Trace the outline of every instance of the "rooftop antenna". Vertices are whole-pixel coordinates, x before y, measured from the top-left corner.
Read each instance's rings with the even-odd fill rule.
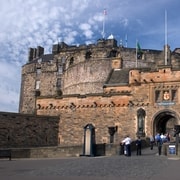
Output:
[[[105,36],[105,17],[107,14],[106,8],[105,10],[104,8],[103,15],[103,24],[102,37],[104,40]]]
[[[167,45],[168,47],[167,40],[167,12],[165,9],[165,65],[167,65]]]

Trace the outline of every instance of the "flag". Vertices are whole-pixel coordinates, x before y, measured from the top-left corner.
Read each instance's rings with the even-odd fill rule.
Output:
[[[106,15],[107,15],[107,13],[106,9],[104,9],[103,14]]]
[[[141,48],[139,42],[137,42],[137,50],[140,51],[141,51]]]
[[[137,48],[136,46],[137,55],[137,59],[142,59],[143,52],[140,46],[139,42],[137,42]]]

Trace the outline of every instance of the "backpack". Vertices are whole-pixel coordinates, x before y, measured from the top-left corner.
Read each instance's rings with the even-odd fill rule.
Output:
[[[156,136],[155,138],[158,143],[159,141],[160,143],[161,139],[160,135],[156,135]]]

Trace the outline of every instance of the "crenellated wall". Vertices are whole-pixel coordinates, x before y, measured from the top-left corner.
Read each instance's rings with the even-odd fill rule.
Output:
[[[80,94],[82,95],[92,93],[103,93],[103,87],[113,68],[117,68],[122,69],[127,68],[131,69],[136,68],[149,68],[154,71],[164,64],[164,50],[156,50],[142,49],[143,53],[141,60],[136,58],[136,48],[130,48],[118,47],[116,39],[99,39],[96,44],[74,46],[70,46],[64,43],[61,43],[53,46],[52,54],[48,54],[44,55],[44,50],[42,47],[30,48],[29,62],[22,67],[22,78],[19,111],[21,113],[26,113],[35,114],[36,104],[36,98],[40,96],[45,97],[53,97],[61,95],[67,95]],[[168,65],[173,61],[172,68],[177,68],[180,57],[176,52],[171,53],[168,45]],[[35,88],[37,83],[39,83],[39,88]],[[116,59],[116,65],[114,64]]]

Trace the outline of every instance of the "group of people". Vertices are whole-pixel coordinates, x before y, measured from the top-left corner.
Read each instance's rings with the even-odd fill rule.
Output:
[[[154,143],[156,146],[157,144],[158,150],[158,154],[161,155],[162,144],[166,142],[170,142],[170,134],[169,133],[165,134],[163,134],[157,133],[154,138],[152,135],[150,138],[150,147],[152,151]]]
[[[165,135],[158,133],[154,136],[156,137],[150,136],[150,149],[153,150],[153,146],[156,145],[157,145],[158,149],[158,154],[161,155],[162,145],[165,142],[170,142],[170,137],[169,133],[165,134]],[[130,155],[131,157],[131,147],[132,139],[128,136],[127,136],[121,141],[120,146],[121,144],[121,154],[125,154],[124,155],[129,157]],[[136,146],[136,156],[141,155],[141,153],[142,141],[140,137],[138,137],[135,142]]]
[[[121,146],[121,150],[124,151],[120,153],[123,154],[125,154],[123,155],[130,157],[131,155],[131,143],[132,141],[130,137],[128,136],[127,135],[124,139],[125,140],[122,140],[120,144]],[[141,145],[142,147],[141,139],[139,136],[136,141],[136,149],[137,155],[141,155]]]

